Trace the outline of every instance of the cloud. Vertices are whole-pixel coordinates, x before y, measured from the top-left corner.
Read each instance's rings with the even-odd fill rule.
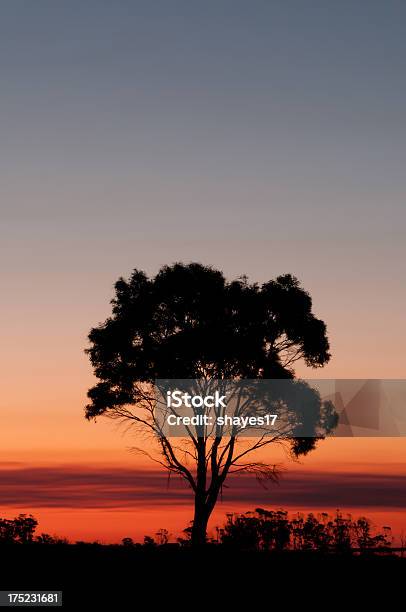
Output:
[[[0,468],[0,507],[23,507],[29,511],[38,508],[80,508],[131,509],[140,506],[190,505],[192,500],[190,490],[180,479],[172,477],[169,481],[166,474],[157,470],[133,469],[122,467],[106,467],[83,465],[65,465],[54,467],[18,467],[3,463]],[[338,473],[293,471],[286,474],[279,485],[272,485],[266,489],[260,486],[252,476],[231,477],[223,491],[223,500],[240,506],[244,504],[249,509],[260,506],[297,508],[304,507],[317,509],[330,508],[369,508],[391,510],[406,508],[406,490],[403,476],[398,474],[373,474],[364,472]]]

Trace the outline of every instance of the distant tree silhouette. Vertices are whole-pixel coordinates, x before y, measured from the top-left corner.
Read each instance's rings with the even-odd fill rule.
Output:
[[[269,511],[259,508],[254,511],[243,514],[228,514],[226,525],[220,530],[220,541],[223,545],[245,550],[270,550],[277,551],[288,550],[315,551],[323,553],[350,553],[356,550],[363,552],[379,549],[389,549],[391,545],[391,532],[389,527],[383,528],[382,532],[374,533],[369,519],[362,517],[355,520],[349,515],[344,516],[339,510],[333,517],[325,513],[317,515],[310,513],[306,516],[301,513],[290,518],[285,510]]]
[[[332,517],[327,513],[316,514],[314,513],[289,515],[284,509],[270,510],[258,508],[254,511],[242,514],[228,513],[224,527],[216,527],[217,537],[207,540],[210,544],[233,550],[271,551],[276,552],[291,551],[314,552],[338,555],[355,553],[367,554],[397,551],[403,556],[404,550],[402,541],[402,549],[391,549],[393,539],[391,528],[386,526],[377,532],[368,518],[362,516],[354,520],[350,514],[345,515],[338,510]],[[121,545],[113,544],[102,545],[98,542],[76,541],[73,545],[65,538],[44,533],[34,536],[38,522],[31,514],[21,514],[13,519],[0,519],[0,545],[57,546],[61,549],[68,547],[92,548],[113,550],[119,547],[134,551],[147,550],[158,550],[160,546],[169,549],[189,547],[193,544],[193,533],[194,522],[183,531],[183,537],[178,537],[175,544],[169,544],[169,531],[163,528],[159,529],[155,535],[157,539],[148,535],[144,535],[143,544],[137,543],[130,537],[122,538]]]
[[[0,518],[0,543],[14,543],[25,544],[33,542],[34,538],[34,535],[38,522],[32,515],[23,514],[19,514],[15,519],[6,519]]]
[[[184,535],[177,538],[176,542],[182,546],[190,546],[191,544],[193,522],[191,522],[189,526],[182,530],[182,532]]]
[[[122,545],[126,547],[133,547],[135,544],[132,538],[130,537],[124,537],[122,540]]]
[[[156,533],[157,541],[158,545],[164,545],[168,543],[169,541],[169,532],[167,529],[161,528]]]
[[[89,335],[90,347],[87,351],[99,383],[88,391],[90,402],[86,407],[86,417],[91,420],[101,415],[135,424],[154,434],[159,444],[161,459],[149,454],[155,460],[172,473],[180,475],[193,490],[195,506],[191,539],[193,544],[200,545],[206,541],[207,524],[227,476],[234,471],[251,472],[261,478],[277,478],[276,466],[248,459],[247,455],[270,443],[275,442],[275,438],[259,438],[250,446],[241,448],[233,432],[227,439],[220,430],[210,437],[199,431],[189,432],[189,440],[169,439],[156,422],[152,387],[156,379],[294,379],[294,363],[301,358],[309,366],[317,368],[328,362],[330,355],[325,323],[312,314],[312,299],[292,275],[281,276],[262,285],[252,284],[244,277],[228,283],[220,271],[195,263],[187,265],[179,263],[162,268],[154,278],[148,278],[144,272],[135,269],[129,281],[120,278],[116,283],[111,316],[103,323],[92,329]],[[294,455],[298,456],[314,449],[317,437],[322,437],[331,427],[331,415],[316,394],[313,399],[313,421],[315,437],[299,438],[293,434],[285,441]]]
[[[145,536],[144,537],[144,546],[148,548],[152,548],[157,546],[157,544],[153,537],[147,535]]]
[[[57,536],[53,536],[49,534],[45,533],[41,533],[40,535],[35,537],[35,542],[42,544],[53,545],[65,545],[69,544],[69,542],[67,538],[62,538]]]

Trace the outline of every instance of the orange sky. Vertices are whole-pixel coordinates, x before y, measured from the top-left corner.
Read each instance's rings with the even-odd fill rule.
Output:
[[[154,468],[128,451],[135,442],[131,435],[110,421],[102,418],[96,423],[86,421],[83,416],[87,388],[94,382],[86,356],[82,353],[87,328],[108,314],[108,306],[100,305],[98,317],[89,309],[75,312],[61,329],[55,304],[51,304],[48,318],[34,310],[30,311],[30,319],[19,318],[19,312],[14,313],[16,323],[7,329],[1,357],[2,386],[0,444],[0,464],[3,476],[6,470],[17,470],[16,485],[9,500],[5,503],[10,486],[3,483],[0,508],[1,515],[11,516],[15,513],[32,511],[40,519],[40,530],[67,536],[72,539],[100,539],[104,541],[116,541],[129,535],[137,539],[164,526],[176,535],[187,525],[192,513],[191,505],[184,500],[179,504],[175,496],[169,495],[165,484],[159,484],[159,500],[153,490],[142,491],[133,501],[128,500],[128,487],[140,492],[142,470]],[[290,492],[296,489],[287,478],[276,495],[272,487],[265,495],[260,488],[241,489],[241,501],[238,496],[238,484],[233,484],[234,496],[227,502],[229,491],[225,490],[224,500],[217,509],[211,525],[220,524],[227,510],[244,511],[256,507],[259,502],[270,507],[275,503],[294,510],[333,510],[341,498],[342,488],[327,500],[318,500],[317,491],[326,487],[334,493],[339,473],[357,475],[359,487],[368,487],[357,506],[350,508],[346,499],[346,509],[372,517],[377,524],[389,523],[398,534],[406,523],[402,509],[394,499],[398,482],[392,480],[404,474],[406,465],[406,445],[403,438],[342,438],[323,441],[316,450],[298,464],[291,465],[286,457],[270,451],[271,460],[280,462],[293,474],[314,474],[323,481],[309,481],[309,488],[291,499]],[[315,372],[303,367],[297,373],[309,377],[346,377],[377,376],[389,378],[402,377],[402,366],[387,362],[380,350],[373,350],[371,343],[351,343],[345,331],[332,337],[334,359],[324,370]],[[82,482],[77,480],[82,473],[85,483],[94,473],[98,474],[103,467],[108,470],[135,471],[131,486],[125,484],[124,507],[120,505],[120,491],[97,483],[92,500],[80,497]],[[23,471],[32,468],[48,469],[58,500],[46,496],[42,506],[36,498],[35,491],[45,487],[49,495],[49,487],[40,479],[33,489],[28,486],[31,476]],[[332,321],[333,330],[341,316],[336,309],[326,319]],[[369,475],[391,477],[390,481],[378,479],[371,484],[364,479]],[[63,485],[67,469],[74,469],[73,481]],[[78,501],[70,508],[70,497],[79,496]],[[112,494],[114,502],[106,508],[105,501]],[[98,507],[91,506],[99,495]],[[286,491],[286,502],[280,492]]]
[[[167,488],[165,479],[158,480],[155,487],[144,489],[144,471],[156,468],[128,451],[135,442],[132,435],[107,419],[99,419],[97,423],[85,421],[82,411],[84,388],[75,389],[68,387],[62,399],[57,401],[57,390],[42,388],[43,404],[37,407],[34,400],[27,397],[28,387],[20,390],[20,409],[10,408],[2,412],[2,426],[0,436],[0,459],[1,514],[9,517],[18,512],[32,512],[40,521],[40,530],[67,536],[72,539],[99,539],[103,541],[117,541],[129,535],[138,540],[164,526],[175,536],[188,524],[193,510],[185,492],[179,500],[177,489]],[[406,522],[396,497],[397,478],[404,475],[406,462],[406,446],[402,438],[337,438],[321,442],[316,450],[298,463],[291,463],[284,454],[275,450],[264,452],[265,457],[289,470],[277,488],[273,486],[266,492],[254,483],[247,491],[234,481],[230,489],[225,489],[223,501],[219,504],[210,526],[220,525],[227,511],[246,511],[260,505],[285,507],[293,510],[334,510],[336,506],[355,513],[370,516],[377,525],[390,524],[398,535]],[[348,499],[342,504],[343,481],[337,481],[337,476],[357,477],[358,487],[368,487],[365,494],[357,497],[361,504],[349,508]],[[297,477],[308,483],[308,488],[297,494]],[[318,492],[326,487],[330,490],[330,498],[320,500]],[[367,480],[371,475],[377,478],[372,483]],[[341,485],[336,496],[333,489]],[[119,488],[124,477],[124,489]]]

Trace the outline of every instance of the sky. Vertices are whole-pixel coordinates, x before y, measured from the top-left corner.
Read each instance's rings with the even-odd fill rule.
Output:
[[[4,0],[0,8],[0,128],[3,142],[0,151],[0,271],[2,284],[0,374],[0,459],[3,515],[35,508],[42,525],[81,538],[90,523],[97,526],[92,538],[120,538],[121,507],[69,507],[77,482],[64,486],[57,517],[54,502],[41,506],[26,482],[34,468],[47,470],[54,482],[59,469],[63,483],[67,473],[89,475],[134,470],[134,487],[142,488],[145,466],[129,450],[133,441],[109,422],[89,423],[82,418],[87,388],[95,384],[84,350],[89,329],[108,316],[114,281],[137,266],[153,276],[164,263],[198,261],[221,268],[229,280],[243,274],[260,283],[286,272],[296,275],[312,296],[315,314],[327,322],[333,357],[329,365],[314,374],[301,366],[297,373],[310,377],[405,378],[405,257],[406,7],[400,0],[373,1],[225,0],[202,2],[72,0],[68,2]],[[402,439],[370,440],[366,449],[356,441],[327,440],[299,469],[318,473],[354,472],[375,477],[380,465],[388,477],[404,474],[406,447]],[[139,534],[151,515],[150,529],[161,527],[161,510],[151,494],[144,492],[144,504],[133,498],[135,522],[125,499],[126,535]],[[400,512],[393,504],[393,482],[386,479],[365,492],[365,507],[378,512]],[[165,512],[171,529],[178,530],[190,510],[172,500]],[[6,470],[18,470],[18,495],[12,492]],[[241,484],[241,503],[248,504],[249,496]],[[312,485],[314,504],[320,486]],[[252,505],[261,495],[252,491]]]

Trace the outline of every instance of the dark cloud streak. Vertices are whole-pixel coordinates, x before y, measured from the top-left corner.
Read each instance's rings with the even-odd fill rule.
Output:
[[[182,481],[175,479],[168,480],[166,474],[155,470],[134,470],[123,468],[92,466],[18,467],[2,464],[0,471],[0,507],[22,507],[32,510],[39,507],[83,509],[89,508],[130,509],[140,506],[190,505],[191,493]],[[261,505],[271,507],[305,507],[317,509],[337,507],[350,508],[402,509],[406,507],[406,489],[404,476],[400,474],[374,474],[362,472],[349,473],[299,472],[292,471],[286,474],[279,485],[272,485],[266,489],[258,485],[254,478],[247,476],[232,477],[223,493],[223,500],[229,503],[246,504],[248,509]]]

